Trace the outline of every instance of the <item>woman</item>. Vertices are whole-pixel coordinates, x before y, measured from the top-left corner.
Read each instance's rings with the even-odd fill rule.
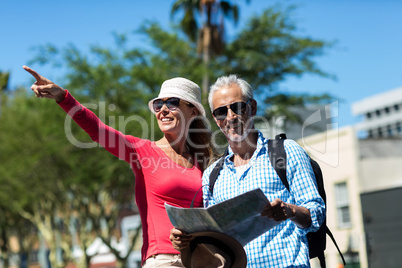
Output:
[[[158,97],[149,102],[149,107],[156,116],[159,127],[164,134],[163,138],[155,142],[124,134],[106,125],[92,112],[83,106],[67,91],[41,75],[27,66],[22,67],[37,80],[31,87],[37,97],[54,99],[63,110],[70,115],[77,124],[95,141],[102,145],[106,150],[130,164],[135,176],[135,197],[142,221],[143,235],[142,260],[143,267],[182,267],[179,252],[174,249],[169,238],[170,231],[173,227],[170,222],[164,207],[165,202],[172,205],[188,208],[196,192],[200,189],[202,172],[215,157],[215,151],[212,146],[210,133],[205,124],[205,111],[200,101],[201,95],[199,86],[189,80],[182,78],[175,78],[167,80],[163,83]],[[194,204],[196,206],[202,206],[202,197],[200,193],[196,198]]]

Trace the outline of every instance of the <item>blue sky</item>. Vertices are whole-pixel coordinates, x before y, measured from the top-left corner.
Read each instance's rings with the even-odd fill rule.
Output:
[[[321,69],[334,75],[338,78],[333,80],[310,75],[306,75],[300,78],[291,78],[279,85],[284,90],[295,92],[322,93],[327,92],[339,97],[339,115],[333,120],[340,126],[350,125],[358,121],[351,113],[351,104],[364,98],[402,86],[402,1],[394,0],[294,0],[290,1],[282,0],[282,4],[294,4],[298,6],[292,14],[299,30],[298,34],[328,41],[336,41],[336,45],[316,60]],[[33,47],[50,43],[62,48],[70,42],[83,51],[87,51],[91,45],[100,45],[112,48],[113,42],[112,32],[129,33],[136,29],[144,20],[156,20],[164,24],[170,23],[170,7],[174,0],[80,0],[60,1],[40,0],[35,1],[15,0],[11,1],[3,1],[1,10],[0,37],[0,71],[11,71],[11,88],[21,85],[29,87],[31,83],[30,78],[21,67],[34,57]],[[252,0],[247,6],[243,0],[236,0],[241,8],[241,22],[236,29],[241,29],[244,22],[251,16],[279,1],[261,0]],[[33,65],[33,68],[56,82],[60,71]]]

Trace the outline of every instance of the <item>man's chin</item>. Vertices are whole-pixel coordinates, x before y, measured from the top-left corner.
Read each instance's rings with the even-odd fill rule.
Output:
[[[240,133],[234,131],[230,131],[226,132],[226,138],[233,142],[241,142],[245,140],[249,135],[251,131],[251,129],[243,129],[243,131],[244,132]]]
[[[241,142],[248,136],[245,133],[242,135],[235,133],[236,134],[230,133],[227,135],[226,136],[230,141],[235,142]]]

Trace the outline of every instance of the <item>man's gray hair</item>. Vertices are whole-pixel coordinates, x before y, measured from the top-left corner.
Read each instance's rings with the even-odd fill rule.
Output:
[[[241,88],[243,97],[247,99],[252,99],[253,97],[253,91],[250,85],[244,80],[238,77],[237,75],[231,74],[231,75],[219,77],[215,83],[211,86],[208,98],[208,100],[211,111],[213,111],[214,107],[213,108],[212,98],[213,94],[218,90],[223,87],[227,87],[233,85],[237,85]]]

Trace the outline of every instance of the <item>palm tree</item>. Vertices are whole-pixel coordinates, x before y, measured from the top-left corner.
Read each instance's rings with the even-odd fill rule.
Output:
[[[171,11],[171,15],[172,17],[180,11],[185,12],[180,22],[180,25],[183,31],[193,42],[197,42],[197,52],[201,54],[205,68],[205,72],[203,77],[202,88],[203,95],[206,96],[208,92],[209,84],[208,66],[211,56],[222,54],[225,46],[224,39],[224,18],[234,21],[235,26],[238,22],[239,16],[239,10],[238,6],[230,1],[220,0],[178,0],[174,2]],[[250,0],[245,0],[248,4]]]

